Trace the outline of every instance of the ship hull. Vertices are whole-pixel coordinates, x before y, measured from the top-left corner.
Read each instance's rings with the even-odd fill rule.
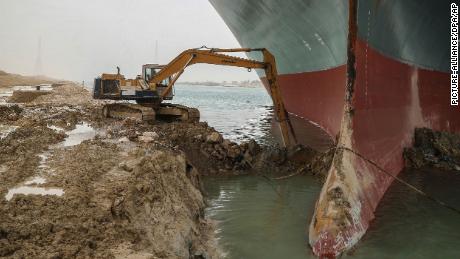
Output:
[[[279,75],[278,81],[282,89],[282,97],[297,139],[299,143],[313,148],[319,151],[325,151],[334,146],[340,128],[344,101],[345,93],[343,86],[346,81],[346,66],[344,65],[331,69],[301,73]],[[261,77],[266,88],[269,84],[265,82],[265,78]],[[274,131],[278,130],[275,126]],[[276,131],[275,134],[280,135]]]
[[[375,50],[369,48],[365,42],[358,40],[356,72],[364,71],[366,65],[365,56],[373,63],[366,66],[375,73],[366,78],[365,73],[357,73],[353,97],[350,103],[353,111],[351,116],[344,115],[343,119],[340,139],[337,146],[348,148],[337,152],[316,206],[314,218],[310,225],[310,243],[315,254],[325,256],[335,256],[355,245],[365,233],[374,217],[374,212],[387,189],[404,166],[403,149],[412,145],[414,129],[418,127],[425,127],[441,131],[460,132],[460,114],[457,107],[450,106],[449,74],[441,72],[417,68],[384,56]]]
[[[279,80],[282,96],[300,142],[320,150],[325,150],[333,144],[337,146],[332,165],[320,195],[309,230],[310,244],[315,254],[321,256],[336,256],[355,245],[365,233],[374,216],[374,212],[385,192],[404,166],[403,149],[412,145],[414,129],[420,127],[452,132],[460,132],[460,112],[457,106],[450,106],[449,61],[449,1],[410,0],[405,1],[389,0],[331,0],[293,1],[269,0],[264,1],[222,0],[210,0],[243,47],[266,47],[274,53],[281,74]],[[354,30],[353,47],[347,54],[347,42],[349,30]],[[356,16],[349,17],[350,7],[356,11]],[[347,26],[351,19],[356,24],[355,28]],[[355,73],[347,72],[347,64],[351,66]],[[284,15],[282,21],[277,15]]]

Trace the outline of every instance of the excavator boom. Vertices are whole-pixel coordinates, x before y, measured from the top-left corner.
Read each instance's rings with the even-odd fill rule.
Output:
[[[284,147],[296,144],[295,134],[294,133],[282,100],[281,92],[277,80],[277,70],[274,56],[266,48],[253,49],[247,48],[225,49],[217,49],[213,48],[209,49],[203,47],[198,49],[190,49],[183,52],[168,64],[163,67],[149,82],[149,85],[155,86],[160,82],[170,77],[172,78],[166,88],[162,93],[162,98],[168,95],[172,89],[173,85],[188,66],[199,63],[204,64],[209,64],[239,67],[250,69],[264,69],[271,97],[274,103],[275,113],[279,123]],[[232,56],[222,53],[241,53],[244,52],[262,52],[263,61],[260,61]]]
[[[195,64],[208,64],[239,67],[249,69],[264,69],[269,91],[274,104],[275,115],[280,127],[284,147],[294,145],[296,141],[294,133],[281,97],[281,92],[277,80],[277,70],[274,56],[266,48],[253,49],[247,48],[227,49],[203,48],[190,49],[183,52],[166,65],[148,64],[143,66],[142,76],[139,76],[135,79],[125,79],[118,69],[117,74],[104,74],[99,78],[95,78],[94,98],[101,99],[124,100],[135,100],[138,104],[112,104],[104,108],[104,114],[108,117],[121,118],[128,114],[137,112],[136,118],[152,120],[157,116],[174,116],[186,121],[199,121],[199,110],[176,105],[162,103],[162,101],[172,99],[172,88],[177,80],[188,66]],[[262,61],[228,55],[228,53],[246,53],[249,52],[261,52],[263,59]]]
[[[264,68],[266,63],[258,61],[231,56],[219,53],[221,49],[190,49],[183,52],[168,64],[163,67],[151,80],[150,82],[154,83],[158,83],[172,75],[178,72],[183,70],[187,67],[191,65],[199,63],[230,66],[249,68]],[[238,49],[230,49],[234,52],[243,52]],[[249,52],[248,49],[241,49],[245,52]]]

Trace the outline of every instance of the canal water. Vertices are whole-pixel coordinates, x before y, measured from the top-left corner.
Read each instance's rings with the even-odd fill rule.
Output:
[[[299,176],[277,182],[273,182],[261,177],[251,176],[240,176],[227,178],[205,178],[204,182],[209,201],[209,206],[206,211],[207,216],[216,221],[217,225],[216,235],[220,246],[227,258],[308,258],[312,257],[310,249],[307,245],[308,239],[306,227],[312,216],[314,205],[320,191],[321,186],[312,176]]]
[[[314,178],[308,175],[295,177],[279,181],[271,181],[258,176],[243,176],[224,178],[205,178],[204,182],[210,205],[206,211],[206,215],[217,222],[216,234],[221,248],[227,258],[314,258],[308,245],[308,228],[321,187],[320,183]],[[460,258],[460,215],[438,205],[417,194],[400,184],[395,183],[389,189],[376,212],[376,217],[367,233],[353,251],[343,257],[350,258]],[[174,101],[199,108],[203,119],[227,137],[240,142],[249,136],[267,144],[273,140],[270,136],[271,100],[263,88],[220,87],[210,86],[177,86]],[[460,208],[460,172],[440,172],[432,170],[404,172],[400,175],[410,183],[455,207]]]
[[[254,138],[266,145],[274,141],[268,132],[270,131],[270,123],[272,115],[272,100],[263,88],[224,87],[220,86],[207,86],[193,85],[189,86],[181,85],[176,85],[173,102],[191,106],[200,109],[201,121],[207,121],[210,125],[223,134],[225,138],[239,142],[249,138]]]

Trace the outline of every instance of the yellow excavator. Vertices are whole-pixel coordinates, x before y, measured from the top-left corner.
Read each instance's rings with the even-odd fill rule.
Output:
[[[166,65],[148,64],[142,66],[142,75],[138,75],[135,79],[126,79],[121,73],[117,66],[117,74],[103,74],[95,80],[93,94],[94,99],[104,99],[133,101],[137,103],[113,103],[105,105],[103,109],[104,116],[118,118],[134,117],[143,120],[152,121],[159,117],[176,118],[183,121],[199,121],[199,111],[193,108],[162,102],[166,100],[172,100],[174,84],[188,66],[199,63],[239,67],[250,69],[264,69],[267,83],[274,106],[275,114],[279,124],[284,146],[295,145],[296,139],[283,104],[277,79],[277,71],[274,56],[265,48],[254,49],[248,48],[224,49],[202,47],[195,49],[190,49],[183,52]],[[229,55],[225,53],[243,53],[246,52],[261,52],[264,61],[248,59]]]

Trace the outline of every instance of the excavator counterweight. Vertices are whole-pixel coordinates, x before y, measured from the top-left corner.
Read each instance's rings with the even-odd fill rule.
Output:
[[[173,104],[163,103],[164,100],[169,100],[173,98],[172,90],[175,83],[188,66],[200,63],[256,69],[264,69],[270,94],[274,104],[275,115],[280,127],[284,147],[294,145],[296,141],[295,136],[282,100],[281,94],[277,80],[277,70],[274,56],[265,48],[255,49],[246,48],[228,49],[203,48],[190,49],[183,52],[166,65],[148,64],[142,66],[142,74],[133,79],[127,79],[120,74],[119,67],[117,74],[102,74],[101,77],[95,79],[95,85],[93,95],[95,99],[103,99],[134,101],[138,103],[118,103],[106,105],[104,111],[104,116],[117,118],[132,117],[144,120],[153,120],[157,117],[166,117],[178,119],[184,121],[199,121],[199,110]],[[256,52],[262,52],[263,61],[231,56],[226,53]]]

